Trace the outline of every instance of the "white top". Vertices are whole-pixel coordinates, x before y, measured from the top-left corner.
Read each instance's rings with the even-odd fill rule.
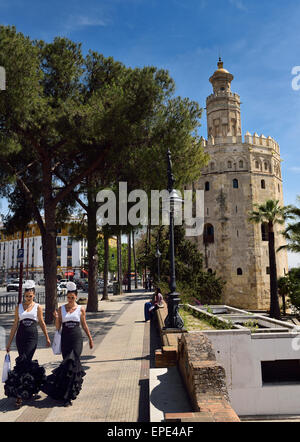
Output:
[[[79,305],[76,309],[76,310],[71,313],[68,313],[66,310],[65,305],[62,305],[61,309],[62,317],[62,323],[70,321],[75,322],[80,322],[81,314],[81,306]]]
[[[38,320],[37,315],[38,303],[35,303],[35,304],[31,310],[31,311],[28,312],[24,310],[24,309],[22,302],[19,306],[18,312],[19,314],[19,320],[30,319],[36,321]]]

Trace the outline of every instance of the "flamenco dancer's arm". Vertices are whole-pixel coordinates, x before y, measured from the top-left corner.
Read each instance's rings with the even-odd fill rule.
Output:
[[[60,306],[57,313],[56,309],[53,314],[54,318],[55,318],[55,322],[56,330],[60,330],[62,323],[61,307]]]
[[[89,345],[92,350],[93,347],[93,340],[90,333],[88,326],[87,327],[86,316],[85,310],[82,306],[81,311],[81,323],[82,327],[86,334],[89,340]]]
[[[46,325],[43,318],[43,311],[41,306],[39,304],[37,311],[38,321],[41,328],[44,334],[46,339],[46,343],[47,347],[50,347],[51,343],[51,342],[49,338],[47,330]]]
[[[18,315],[18,306],[16,306],[15,313],[14,322],[11,329],[10,334],[6,348],[7,353],[8,352],[10,351],[10,347],[14,337],[17,329],[18,327],[19,318]]]

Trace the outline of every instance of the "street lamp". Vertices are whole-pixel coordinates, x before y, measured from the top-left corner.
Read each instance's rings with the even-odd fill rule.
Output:
[[[156,251],[155,256],[157,259],[157,271],[158,275],[157,278],[159,284],[160,281],[160,262],[161,252],[159,250],[158,245],[157,243],[157,247]]]
[[[170,207],[170,220],[169,231],[170,253],[170,282],[169,284],[170,292],[168,295],[168,314],[165,320],[164,328],[169,328],[182,329],[184,325],[183,321],[178,312],[180,298],[180,294],[176,292],[175,262],[174,243],[174,213],[176,208],[180,202],[180,210],[182,200],[174,188],[173,188],[175,180],[172,171],[171,153],[169,148],[167,153],[168,175],[168,187]]]

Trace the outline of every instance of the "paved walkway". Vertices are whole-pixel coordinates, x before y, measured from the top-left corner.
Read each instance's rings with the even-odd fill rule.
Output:
[[[155,348],[160,348],[160,341],[154,325],[144,321],[144,303],[151,296],[143,291],[133,291],[133,293],[120,296],[109,295],[110,301],[99,301],[99,313],[87,313],[87,322],[94,341],[94,348],[90,349],[84,332],[84,345],[81,360],[86,372],[81,392],[71,407],[64,407],[41,392],[39,397],[24,404],[21,409],[16,409],[12,398],[6,398],[2,387],[0,393],[0,422],[79,422],[149,422],[150,418],[149,409],[149,371],[153,364]],[[39,328],[39,343],[34,358],[38,360],[45,368],[47,376],[61,361],[61,355],[53,355],[51,348],[46,348],[44,335]],[[6,340],[13,320],[13,314],[0,314],[0,325],[6,329]],[[14,339],[11,351],[11,357],[13,366],[17,353]],[[5,353],[5,349],[1,348],[0,354],[1,372]],[[51,341],[54,334],[54,326],[47,326]]]

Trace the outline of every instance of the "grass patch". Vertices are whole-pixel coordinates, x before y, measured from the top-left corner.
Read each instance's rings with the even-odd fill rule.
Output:
[[[202,319],[197,318],[196,316],[189,312],[184,309],[180,308],[179,311],[181,318],[183,319],[185,328],[189,331],[196,330],[217,330],[214,326],[210,324],[206,321]]]

